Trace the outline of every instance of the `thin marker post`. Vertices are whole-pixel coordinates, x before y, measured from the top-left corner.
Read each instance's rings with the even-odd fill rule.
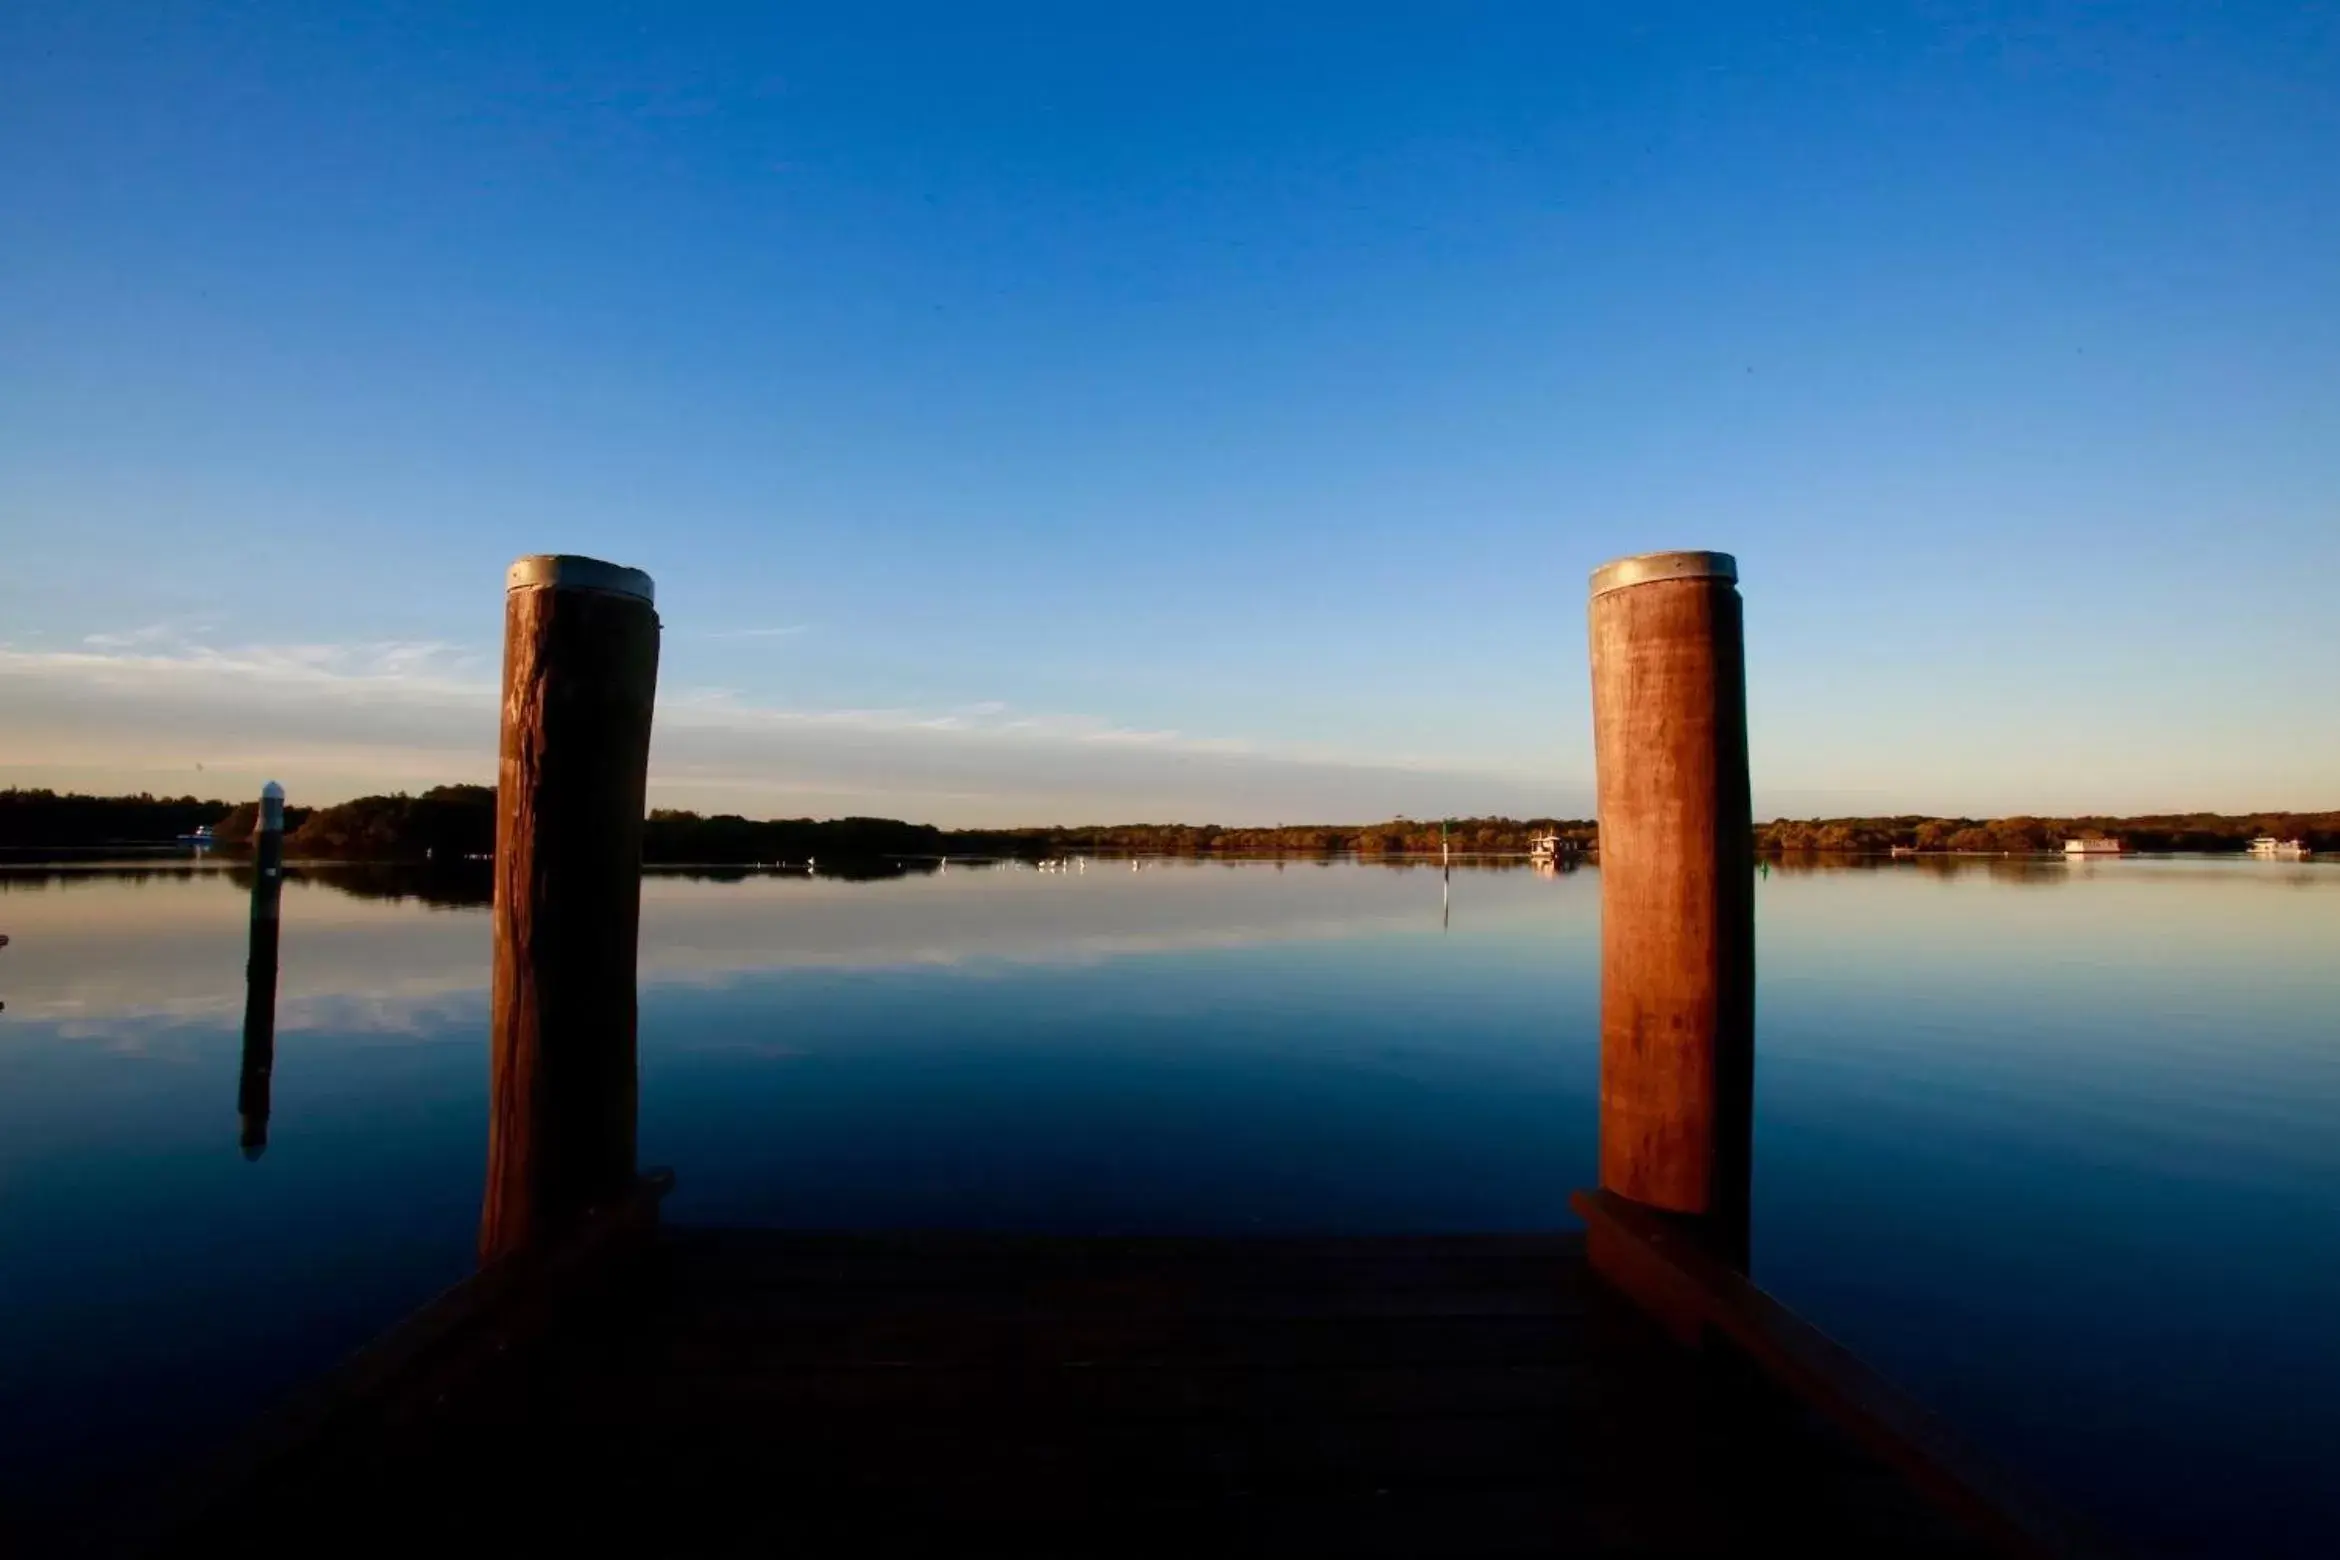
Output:
[[[271,780],[263,786],[253,836],[255,873],[250,904],[246,994],[238,1088],[239,1145],[246,1159],[258,1160],[266,1149],[271,1096],[274,1045],[274,1019],[279,968],[285,793],[281,785]]]

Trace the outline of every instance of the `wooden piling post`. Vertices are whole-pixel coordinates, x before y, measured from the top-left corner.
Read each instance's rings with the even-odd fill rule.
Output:
[[[1689,1218],[1709,1251],[1743,1270],[1747,1259],[1753,1057],[1753,850],[1747,743],[1742,605],[1732,557],[1714,552],[1665,552],[1620,559],[1592,573],[1589,611],[1602,893],[1602,1025],[1600,1167],[1603,1187],[1632,1201]]]
[[[495,877],[489,1160],[480,1242],[483,1261],[514,1252],[629,1191],[636,1171],[636,963],[646,771],[659,645],[652,581],[642,572],[582,557],[538,554],[515,561],[508,573]]]
[[[278,973],[285,792],[272,780],[263,786],[253,836],[255,875],[252,888],[247,967],[247,992],[238,1093],[239,1143],[246,1159],[257,1160],[266,1149],[270,1107],[274,1044],[274,1021]]]

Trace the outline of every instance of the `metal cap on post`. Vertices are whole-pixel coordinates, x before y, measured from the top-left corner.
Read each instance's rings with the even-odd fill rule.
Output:
[[[634,598],[654,607],[654,581],[646,572],[578,555],[542,554],[521,556],[507,569],[506,592],[532,588],[591,590]]]
[[[513,1252],[629,1191],[636,1171],[636,962],[646,773],[659,644],[652,580],[641,571],[575,555],[530,555],[508,569],[495,871],[489,1163],[481,1230],[483,1260]]]
[[[1753,1053],[1753,852],[1746,730],[1743,619],[1735,559],[1719,552],[1673,550],[1618,559],[1591,574],[1589,615],[1602,895],[1601,1182],[1610,1193],[1693,1219],[1714,1253],[1743,1268],[1747,1252]]]
[[[1718,579],[1735,584],[1738,578],[1735,557],[1726,553],[1697,550],[1680,550],[1635,555],[1613,561],[1593,571],[1590,577],[1590,595],[1596,598],[1611,591],[1664,580],[1681,579]]]

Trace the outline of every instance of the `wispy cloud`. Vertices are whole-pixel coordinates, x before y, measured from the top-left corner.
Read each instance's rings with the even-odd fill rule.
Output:
[[[704,638],[720,641],[745,641],[768,640],[797,636],[809,632],[810,624],[792,624],[709,631]]]
[[[172,624],[156,624],[132,630],[117,632],[92,633],[83,637],[82,643],[94,649],[105,650],[117,650],[162,642],[173,634]]]
[[[96,686],[157,688],[220,680],[266,683],[281,687],[346,690],[357,687],[388,693],[414,693],[465,698],[493,695],[494,685],[486,657],[439,641],[409,641],[213,646],[152,629],[123,634],[84,635],[83,649],[59,651],[0,649],[0,676],[84,680]]]
[[[183,647],[216,631],[216,624],[201,618],[173,618],[131,629],[95,632],[82,636],[81,643],[90,649],[104,651]]]
[[[1226,823],[1487,810],[1540,811],[1582,801],[1574,788],[1383,755],[1366,756],[1115,721],[1098,715],[1020,710],[999,699],[938,707],[793,707],[762,703],[733,687],[673,687],[660,700],[652,760],[652,794],[668,804],[727,810],[828,812],[884,810],[947,824],[1173,818]],[[0,730],[7,731],[7,781],[146,789],[203,764],[208,788],[280,778],[318,796],[493,776],[497,665],[489,650],[431,641],[215,645],[167,624],[117,634],[86,636],[78,649],[0,648]]]

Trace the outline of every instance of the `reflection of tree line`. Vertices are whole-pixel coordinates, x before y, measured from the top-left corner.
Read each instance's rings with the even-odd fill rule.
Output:
[[[1867,872],[1915,873],[1945,879],[1963,876],[1983,876],[2000,881],[2030,884],[2071,883],[2074,878],[2072,867],[2059,855],[1972,856],[1940,855],[1894,858],[1873,854],[1836,854],[1817,852],[1794,852],[1763,857],[1764,872],[1786,876],[1806,876],[1824,873]]]
[[[435,909],[475,908],[490,905],[493,895],[493,871],[491,862],[458,860],[450,863],[346,862],[303,861],[286,869],[289,880],[331,888],[355,898],[398,903],[413,901]],[[230,868],[238,883],[248,883],[251,875],[248,868]]]
[[[309,863],[287,868],[289,879],[330,887],[357,898],[396,902],[414,900],[436,908],[477,908],[492,904],[492,871],[487,863],[464,863],[450,869],[391,863]],[[945,868],[942,858],[820,860],[809,869],[736,865],[646,866],[653,877],[717,884],[736,884],[759,879],[812,877],[839,882],[877,882],[935,875]],[[1439,871],[1440,863],[1432,860],[1323,857],[1292,863],[1327,868],[1344,864],[1368,865],[1395,871]],[[1451,866],[1457,872],[1523,871],[1525,861],[1457,858]],[[1562,875],[1578,870],[1578,861],[1565,857],[1550,869]],[[961,868],[984,866],[984,858],[951,858]],[[1217,858],[1217,864],[1232,869],[1248,864],[1238,858]],[[248,870],[230,869],[239,884],[250,882]],[[1020,863],[1021,857],[995,858]]]
[[[60,890],[99,884],[143,883],[151,881],[187,881],[217,875],[218,868],[189,861],[179,864],[123,866],[109,863],[70,869],[51,864],[23,865],[10,864],[0,875],[0,894]]]
[[[466,860],[448,865],[387,862],[304,862],[287,870],[293,880],[332,888],[355,898],[392,902],[416,901],[432,908],[480,908],[493,903],[493,864]],[[740,883],[752,878],[813,876],[844,881],[879,881],[933,873],[941,864],[934,860],[848,860],[819,863],[812,871],[741,866],[648,867],[656,876],[717,883]],[[250,874],[238,872],[239,882]]]

